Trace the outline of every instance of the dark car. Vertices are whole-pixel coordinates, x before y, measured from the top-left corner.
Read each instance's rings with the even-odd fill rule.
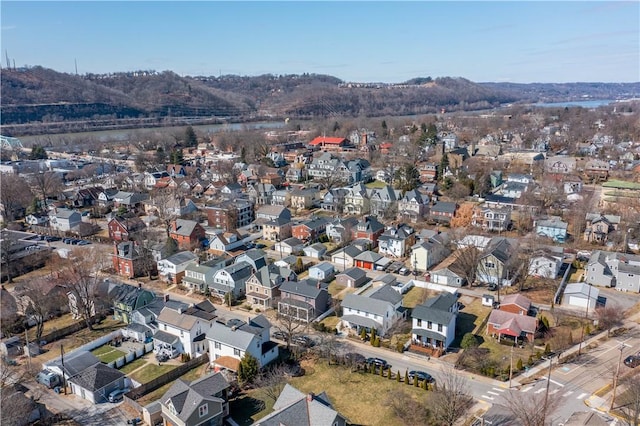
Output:
[[[408,377],[413,380],[414,379],[425,381],[429,383],[433,383],[435,380],[431,375],[423,371],[411,371],[408,373]]]
[[[296,344],[305,347],[310,347],[314,345],[314,343],[312,339],[306,336],[297,336],[292,339],[292,342]]]
[[[60,237],[50,236],[46,236],[45,239],[47,242],[51,242],[60,241],[61,239]]]
[[[627,367],[634,368],[640,365],[640,357],[637,353],[636,355],[631,355],[626,358],[625,357],[624,363]]]
[[[374,364],[375,366],[385,368],[383,369],[391,368],[391,365],[388,364],[386,360],[380,358],[374,357],[376,358],[372,357],[371,358],[367,358],[366,363],[367,364],[369,365]]]
[[[156,358],[158,362],[165,362],[169,360],[169,356],[168,355],[164,353],[159,353],[161,354],[156,354]]]
[[[272,333],[272,335],[274,338],[286,341],[288,336],[289,335],[285,332],[281,331],[276,331]]]
[[[73,239],[69,238],[64,238],[63,241],[64,244],[71,244],[71,243]]]
[[[92,243],[90,242],[85,240],[81,240],[76,244],[79,245],[88,245]]]

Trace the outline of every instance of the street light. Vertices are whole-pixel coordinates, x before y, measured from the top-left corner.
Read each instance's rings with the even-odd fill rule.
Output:
[[[545,395],[543,410],[543,414],[542,423],[544,425],[546,421],[547,410],[548,406],[548,401],[549,391],[551,379],[552,361],[553,357],[549,357],[549,364],[547,380]],[[557,358],[558,356],[558,361],[559,361],[561,354],[561,352],[559,352]]]

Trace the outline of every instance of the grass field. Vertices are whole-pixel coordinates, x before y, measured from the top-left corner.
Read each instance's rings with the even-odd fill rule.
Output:
[[[131,373],[133,371],[145,365],[147,362],[145,359],[139,358],[127,364],[120,368],[120,371],[127,375]]]
[[[230,401],[230,412],[233,413],[232,418],[239,426],[248,426],[272,412],[274,401],[264,398],[263,397],[259,389],[252,389],[243,392],[243,394]]]
[[[176,365],[165,364],[159,365],[147,363],[147,365],[138,370],[131,373],[131,378],[141,383],[147,383],[156,378],[176,368]]]
[[[375,189],[379,189],[384,188],[387,184],[384,182],[376,180],[373,181],[366,184],[364,185],[368,188]]]
[[[345,289],[345,287],[337,284],[336,280],[334,280],[329,284],[328,289],[328,291],[331,296],[334,297],[341,291]]]
[[[609,180],[609,181],[602,183],[602,187],[609,188],[625,189],[640,190],[640,183],[616,180]]]
[[[144,406],[152,402],[157,400],[163,396],[169,389],[173,384],[173,381],[162,386],[154,391],[149,393],[145,395],[141,398],[136,401],[141,405]],[[179,378],[185,381],[190,382],[204,376],[206,373],[207,364],[206,364],[190,370]]]
[[[322,320],[321,323],[322,323],[327,327],[332,329],[336,327],[340,319],[334,315],[330,315]]]
[[[435,293],[434,293],[427,289],[418,287],[414,287],[408,291],[405,295],[403,299],[403,306],[409,308],[413,308],[422,302]]]
[[[100,361],[107,364],[118,359],[118,358],[122,357],[126,355],[126,353],[111,346],[107,345],[102,346],[97,348],[91,351]]]

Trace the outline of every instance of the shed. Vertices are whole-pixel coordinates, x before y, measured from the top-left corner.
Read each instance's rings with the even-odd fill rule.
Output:
[[[492,295],[488,294],[484,294],[482,297],[482,305],[485,306],[493,307],[495,302],[495,297]]]
[[[593,310],[599,305],[599,289],[586,283],[582,282],[580,283],[571,283],[567,285],[563,294],[562,303],[563,306],[578,308],[589,309]]]

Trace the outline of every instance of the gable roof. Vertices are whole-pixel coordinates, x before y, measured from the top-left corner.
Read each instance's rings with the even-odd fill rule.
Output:
[[[199,225],[198,222],[182,219],[176,219],[173,226],[171,228],[171,232],[181,236],[190,236],[193,232],[195,228]]]
[[[495,309],[491,311],[488,321],[488,323],[494,325],[499,330],[508,331],[510,330],[519,334],[518,331],[523,331],[527,333],[535,333],[537,325],[537,321],[535,317],[517,314],[505,311]]]
[[[517,306],[527,311],[531,308],[531,301],[526,297],[518,293],[514,294],[511,294],[503,297],[502,301],[500,303],[501,306],[512,304]]]
[[[306,279],[301,281],[286,281],[280,286],[281,292],[283,292],[309,297],[315,299],[321,292],[326,291],[325,286],[324,286],[316,280],[312,279]]]
[[[330,145],[340,145],[348,141],[347,140],[346,138],[338,137],[333,137],[319,136],[315,138],[308,144],[312,146],[325,145],[323,144]]]
[[[345,275],[356,280],[366,276],[366,272],[363,270],[357,267],[352,267],[345,270],[339,274],[337,275]]]
[[[445,292],[429,299],[414,308],[411,317],[440,324],[449,324],[450,321],[456,314],[450,311],[451,307],[457,302],[457,296],[453,293]]]
[[[189,251],[183,251],[174,254],[165,259],[166,261],[175,265],[179,265],[193,261],[197,260],[198,256],[193,253]]]
[[[208,376],[205,376],[190,383],[180,379],[176,380],[173,384],[160,400],[163,405],[167,406],[170,404],[175,408],[177,415],[182,421],[186,421],[196,411],[203,401],[207,400],[216,402],[223,404],[224,400],[214,397],[214,395],[228,388],[229,384],[221,373],[216,373]]]
[[[118,370],[101,363],[98,363],[86,369],[79,374],[69,379],[69,381],[75,383],[83,388],[93,392],[98,391],[116,381],[125,377],[125,374]]]

